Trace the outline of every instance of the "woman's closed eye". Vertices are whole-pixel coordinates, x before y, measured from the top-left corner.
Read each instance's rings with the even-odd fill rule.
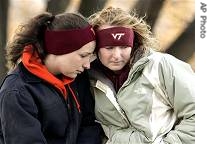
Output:
[[[115,47],[108,46],[106,47],[105,48],[105,49],[110,50],[111,50]]]
[[[81,53],[80,57],[83,58],[87,57],[89,55],[82,55]]]
[[[81,56],[79,57],[83,58],[88,57],[92,55],[92,53],[84,53],[79,55]]]
[[[80,57],[83,58],[89,58],[90,62],[91,62],[96,59],[96,54],[90,53],[88,54],[80,54]]]
[[[121,50],[122,49],[128,48],[128,46],[120,46]]]

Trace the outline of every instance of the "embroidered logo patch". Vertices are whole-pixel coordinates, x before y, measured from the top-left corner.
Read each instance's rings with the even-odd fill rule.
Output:
[[[124,37],[125,33],[118,33],[114,34],[112,33],[113,38],[116,40],[120,40],[123,35]]]

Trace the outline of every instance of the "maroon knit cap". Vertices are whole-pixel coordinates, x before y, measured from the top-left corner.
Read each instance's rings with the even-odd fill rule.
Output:
[[[91,25],[88,25],[87,27],[80,29],[61,30],[46,30],[45,33],[45,48],[46,52],[50,54],[61,55],[65,54],[70,53],[79,49],[86,44],[90,42],[95,40],[95,35]]]
[[[123,27],[110,27],[112,28],[103,29],[96,32],[97,40],[97,49],[106,47],[107,46],[126,46],[133,47],[134,33],[132,29]]]

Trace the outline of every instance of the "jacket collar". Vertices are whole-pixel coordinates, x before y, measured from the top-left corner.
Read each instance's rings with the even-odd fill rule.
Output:
[[[41,79],[28,71],[25,67],[24,67],[22,62],[20,62],[17,68],[14,72],[14,73],[18,71],[19,72],[21,77],[23,78],[25,82],[30,83],[38,83],[42,81],[42,79]]]
[[[129,75],[138,71],[141,71],[145,66],[147,64],[149,60],[147,56],[144,57],[139,60],[131,67],[130,74]]]
[[[114,93],[115,94],[116,94],[113,84],[111,81],[111,80],[108,79],[103,73],[99,72],[96,70],[92,68],[93,69],[88,70],[89,77],[91,80],[91,85],[95,86],[96,88],[96,84],[98,80],[102,82],[103,83],[104,83],[111,88],[111,89]]]

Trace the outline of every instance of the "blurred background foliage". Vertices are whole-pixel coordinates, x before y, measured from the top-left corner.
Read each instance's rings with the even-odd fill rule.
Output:
[[[30,18],[45,11],[55,14],[63,12],[78,12],[87,17],[96,11],[109,6],[120,7],[127,11],[135,11],[140,16],[144,16],[148,24],[151,25],[152,30],[159,40],[160,41],[161,51],[168,53],[173,55],[179,59],[188,63],[192,66],[193,70],[195,70],[195,4],[195,0],[1,0],[0,3],[0,83],[6,74],[7,70],[5,66],[5,47],[7,43],[11,40],[18,26]]]

